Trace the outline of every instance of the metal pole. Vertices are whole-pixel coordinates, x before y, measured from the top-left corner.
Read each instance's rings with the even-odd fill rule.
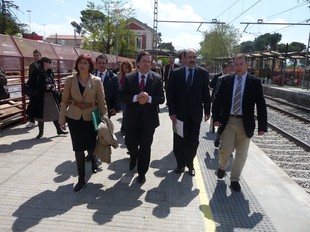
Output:
[[[282,75],[282,77],[280,85],[283,86],[284,84],[285,75],[286,63],[288,48],[288,44],[287,42],[286,46],[284,59],[283,64],[284,69]]]
[[[119,23],[117,19],[117,25],[115,26],[117,26],[116,30],[117,28],[116,33],[116,64],[118,64],[118,41],[119,27]]]
[[[305,66],[303,78],[302,85],[302,89],[304,85],[307,72],[308,59],[310,44],[310,33],[309,31],[308,44],[308,45],[306,49],[306,53]],[[308,91],[309,85],[309,79],[308,82],[306,86],[306,87]]]
[[[29,14],[29,22],[30,34],[32,33],[31,26],[31,21],[30,14],[32,11],[31,10],[27,10],[27,11]]]
[[[74,29],[74,47],[77,48],[77,40],[76,33],[76,29]]]

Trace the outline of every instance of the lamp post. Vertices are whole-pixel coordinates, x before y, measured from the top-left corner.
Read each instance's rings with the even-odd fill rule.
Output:
[[[33,11],[29,10],[25,10],[29,13],[29,22],[30,34],[32,33],[31,30],[31,22],[30,13]]]
[[[45,31],[45,25],[47,24],[43,24],[44,28],[44,40],[46,38]]]

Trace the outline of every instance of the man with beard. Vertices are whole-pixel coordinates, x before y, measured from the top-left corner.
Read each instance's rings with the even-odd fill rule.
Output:
[[[174,171],[177,173],[184,173],[186,165],[190,176],[195,176],[195,171],[193,161],[195,157],[199,143],[199,135],[202,118],[206,121],[210,118],[210,108],[209,79],[209,74],[207,70],[197,66],[196,67],[197,53],[194,49],[189,49],[185,51],[186,65],[173,71],[169,82],[168,89],[167,98],[170,118],[175,127],[177,123],[183,122],[183,127],[181,133],[174,133],[173,149],[177,163],[177,167]]]

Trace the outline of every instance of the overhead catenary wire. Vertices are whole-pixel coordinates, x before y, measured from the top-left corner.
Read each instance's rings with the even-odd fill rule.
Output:
[[[252,5],[244,11],[242,12],[235,18],[231,21],[228,23],[231,24],[232,23],[238,18],[248,11],[260,2],[262,1],[260,0],[257,1],[257,2]]]

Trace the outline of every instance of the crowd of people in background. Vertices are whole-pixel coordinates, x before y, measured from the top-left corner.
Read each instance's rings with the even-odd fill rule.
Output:
[[[173,125],[173,151],[176,162],[175,174],[184,173],[187,167],[189,176],[195,176],[194,160],[199,144],[199,137],[201,122],[211,120],[211,131],[216,132],[215,147],[219,147],[219,167],[216,175],[220,179],[225,176],[231,154],[235,151],[235,157],[231,174],[231,189],[235,191],[242,191],[239,182],[241,173],[247,157],[250,139],[253,135],[255,127],[254,114],[255,106],[257,111],[258,127],[258,135],[263,135],[267,130],[267,112],[260,79],[247,72],[248,66],[246,58],[243,54],[236,55],[231,62],[223,64],[221,72],[210,78],[205,64],[197,65],[197,52],[193,49],[182,50],[178,55],[179,64],[175,62],[175,56],[169,55],[169,63],[159,65],[149,52],[143,51],[138,54],[135,63],[126,60],[119,62],[116,69],[108,70],[108,59],[104,54],[97,56],[94,64],[89,55],[80,55],[75,63],[75,74],[67,76],[61,100],[56,95],[56,87],[51,66],[52,60],[47,57],[41,58],[41,53],[37,50],[33,51],[34,61],[29,68],[29,85],[38,90],[36,95],[30,97],[27,112],[29,119],[28,127],[33,127],[37,120],[39,129],[38,139],[43,136],[44,122],[53,120],[58,135],[67,134],[65,125],[68,124],[77,167],[78,181],[74,188],[74,192],[82,190],[85,184],[85,160],[92,161],[92,172],[96,174],[98,167],[97,163],[98,159],[94,153],[96,146],[97,132],[93,122],[93,113],[97,108],[100,113],[100,122],[106,121],[118,113],[122,112],[121,133],[124,137],[130,158],[129,165],[129,170],[133,171],[137,166],[137,182],[141,184],[145,182],[151,158],[151,148],[155,130],[160,124],[158,113],[160,104],[166,103],[171,121]],[[85,157],[85,150],[89,154]]]

